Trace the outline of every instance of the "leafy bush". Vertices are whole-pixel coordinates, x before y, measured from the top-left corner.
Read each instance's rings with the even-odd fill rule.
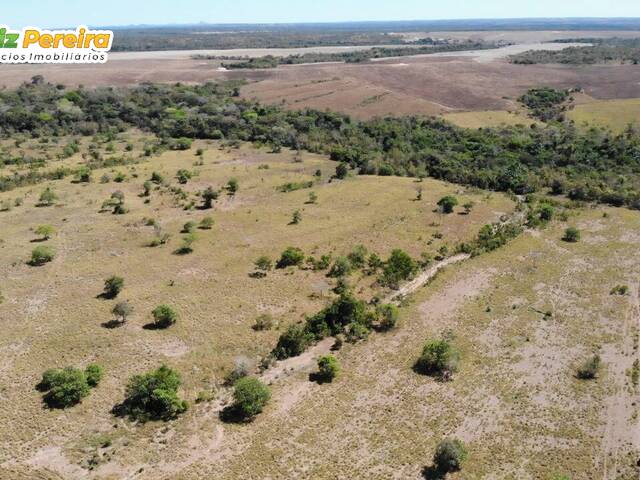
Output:
[[[349,261],[353,268],[360,269],[364,267],[366,263],[367,259],[368,252],[367,248],[363,245],[357,245],[348,255],[347,257]]]
[[[269,388],[256,378],[252,377],[245,377],[236,382],[233,395],[234,401],[233,405],[235,412],[245,419],[251,419],[262,411],[271,398],[271,393]]]
[[[105,298],[109,298],[111,299],[116,298],[121,291],[124,286],[124,278],[117,276],[112,276],[105,281],[103,294]]]
[[[383,269],[383,274],[381,279],[381,283],[386,286],[393,288],[397,288],[400,282],[412,278],[418,269],[416,262],[405,252],[399,249],[392,250],[392,252]]]
[[[48,225],[41,225],[36,228],[35,233],[40,236],[43,240],[49,240],[51,237],[55,232],[55,230],[53,226],[46,224]]]
[[[352,265],[348,258],[340,256],[336,258],[332,266],[327,275],[329,277],[336,278],[348,276],[352,270]]]
[[[255,268],[261,271],[266,272],[270,271],[273,267],[273,261],[267,256],[261,256],[254,262]]]
[[[289,326],[285,332],[280,336],[276,346],[272,352],[275,357],[280,360],[297,356],[303,353],[309,345],[313,342],[314,338],[313,334],[306,329],[304,325],[295,324]]]
[[[305,257],[304,253],[301,249],[293,247],[288,247],[282,252],[281,257],[278,261],[276,266],[280,269],[289,267],[290,266],[298,266],[302,264]]]
[[[155,308],[152,313],[154,320],[154,324],[156,328],[165,329],[176,323],[178,316],[175,310],[171,307],[163,304]]]
[[[434,340],[426,344],[423,349],[422,354],[417,361],[414,368],[420,373],[427,375],[433,375],[445,377],[449,376],[457,370],[457,365],[459,357],[458,353],[448,341],[444,340]]]
[[[442,213],[447,214],[453,213],[454,207],[458,205],[458,201],[456,197],[448,195],[439,200],[437,204],[441,208]]]
[[[399,311],[397,306],[392,304],[386,304],[378,306],[377,311],[378,320],[377,327],[380,331],[386,331],[390,330],[396,326],[398,319],[399,315]]]
[[[347,177],[349,170],[349,166],[345,163],[339,163],[337,167],[336,168],[335,177],[338,179],[343,179]]]
[[[192,221],[187,221],[183,226],[182,233],[193,233],[195,230],[196,226],[196,222]]]
[[[104,374],[104,369],[100,365],[96,364],[91,364],[86,367],[85,372],[86,379],[87,383],[90,387],[94,388],[98,385],[102,378]]]
[[[179,169],[176,174],[176,178],[180,184],[186,184],[192,177],[192,173],[189,171],[185,169]]]
[[[204,203],[203,208],[206,209],[211,209],[213,206],[213,202],[219,198],[219,192],[215,190],[210,186],[205,190],[201,194]]]
[[[118,303],[113,307],[112,312],[118,319],[121,323],[125,323],[129,315],[133,314],[133,308],[127,301],[123,301]]]
[[[231,178],[227,183],[226,189],[227,189],[228,194],[232,196],[236,194],[238,192],[239,188],[239,183],[237,179],[235,178]]]
[[[150,420],[171,420],[188,409],[188,403],[178,397],[177,392],[181,384],[181,379],[179,374],[164,364],[157,369],[142,375],[136,375],[131,378],[126,388],[124,402],[114,408],[114,414],[127,415],[131,418],[143,421]]]
[[[205,230],[211,230],[214,224],[215,223],[213,218],[209,216],[203,218],[200,222],[199,228]]]
[[[576,243],[580,241],[581,235],[579,230],[573,227],[570,227],[566,229],[563,239],[566,242],[572,243]]]
[[[52,408],[65,408],[70,407],[78,403],[89,394],[91,387],[96,387],[102,376],[103,372],[102,368],[94,364],[88,366],[85,372],[73,367],[66,367],[63,369],[50,369],[44,372],[38,388],[45,393],[44,400],[47,405]]]
[[[323,382],[332,382],[335,377],[339,374],[340,369],[339,364],[337,360],[334,356],[330,355],[326,355],[319,358],[317,363],[318,365],[318,373],[316,374],[318,379]]]
[[[447,438],[439,443],[436,449],[433,460],[436,469],[440,472],[446,473],[456,471],[461,469],[463,463],[466,459],[468,454],[462,441],[454,438]]]
[[[49,187],[46,187],[46,188],[41,194],[39,198],[39,205],[42,206],[49,206],[53,204],[57,199],[58,198],[54,191]]]
[[[55,257],[55,253],[53,249],[49,247],[45,246],[38,246],[32,250],[30,264],[34,266],[40,266],[52,261]]]

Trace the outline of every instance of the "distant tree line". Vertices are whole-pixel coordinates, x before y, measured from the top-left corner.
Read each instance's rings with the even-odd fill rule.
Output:
[[[267,106],[237,97],[238,83],[209,83],[202,85],[161,85],[147,84],[132,88],[68,89],[38,81],[0,92],[0,137],[9,138],[17,133],[27,133],[34,137],[94,134],[98,132],[121,132],[134,127],[154,133],[162,145],[171,146],[178,139],[221,139],[231,143],[245,141],[325,154],[362,174],[413,176],[427,176],[486,189],[524,194],[548,187],[554,194],[565,194],[574,200],[602,202],[617,206],[640,208],[640,134],[630,129],[618,135],[595,127],[584,133],[569,122],[557,122],[547,126],[508,126],[475,130],[459,128],[441,119],[420,117],[386,118],[357,122],[342,114],[312,110],[288,111],[278,106]],[[7,190],[16,186],[12,175],[0,178],[0,190]],[[63,99],[74,105],[70,110]]]
[[[627,39],[619,38],[604,39],[587,38],[583,39],[573,39],[560,41],[565,43],[572,42],[588,43],[593,45],[573,46],[558,51],[546,50],[531,50],[510,57],[510,61],[515,64],[558,64],[581,65],[617,63],[637,65],[640,61],[640,38]]]

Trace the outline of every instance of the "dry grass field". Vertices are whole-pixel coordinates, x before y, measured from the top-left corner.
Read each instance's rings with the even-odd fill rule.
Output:
[[[190,152],[169,152],[134,165],[94,171],[92,184],[73,183],[70,178],[2,193],[0,201],[22,198],[23,204],[0,213],[0,263],[2,379],[0,385],[3,433],[0,443],[0,478],[154,478],[172,477],[194,465],[212,465],[230,453],[229,462],[244,451],[249,431],[260,436],[262,420],[243,428],[221,424],[211,403],[193,404],[200,391],[224,397],[218,386],[240,355],[256,361],[271,350],[282,328],[320,309],[329,299],[333,282],[322,273],[305,270],[274,271],[264,279],[252,279],[253,261],[262,254],[276,259],[287,245],[301,247],[308,255],[345,254],[360,243],[385,258],[393,248],[403,248],[415,257],[475,236],[480,227],[511,211],[515,204],[502,195],[470,190],[427,179],[421,185],[408,178],[357,177],[329,182],[336,165],[323,157],[305,154],[296,162],[294,153],[271,154],[246,147],[228,152],[214,143],[196,143]],[[122,399],[128,377],[152,369],[165,361],[184,376],[183,394],[194,406],[176,422],[138,425],[111,416],[110,409]],[[35,387],[44,369],[69,365],[82,367],[91,362],[102,363],[107,373],[102,383],[80,405],[63,411],[46,409]],[[122,328],[106,329],[115,301],[98,298],[105,279],[113,274],[125,277],[125,288],[117,299],[126,299],[134,306],[134,313]],[[156,170],[177,186],[174,174],[182,167],[197,173],[184,188],[188,199],[179,201],[166,189],[152,191],[149,204],[140,195],[143,182]],[[180,208],[206,186],[221,187],[234,176],[241,188],[235,197],[224,195],[210,212]],[[208,214],[216,220],[212,230],[198,230],[193,254],[180,256],[173,253],[180,243],[182,225],[189,220],[198,221]],[[164,302],[174,306],[180,315],[177,325],[166,331],[144,330],[154,307]],[[433,212],[437,200],[449,192],[476,203],[472,214],[443,216]],[[305,383],[280,387],[276,381],[273,407],[264,418],[279,417],[290,401],[282,396],[306,388]],[[53,262],[36,268],[27,264],[32,248],[47,244],[57,251]],[[100,213],[102,202],[118,189],[124,193],[128,214]],[[323,178],[313,188],[287,193],[276,192],[276,187],[287,182],[313,179],[317,169]],[[257,315],[270,312],[279,324],[278,329],[258,333],[251,329]],[[171,237],[168,246],[147,247],[155,232],[145,219],[154,219]],[[47,184],[59,197],[54,206],[36,208],[37,198]],[[357,295],[367,298],[373,294],[373,277],[354,278]],[[116,154],[130,141],[137,156],[142,143],[139,133],[115,140]],[[34,230],[40,224],[51,224],[58,231],[48,242],[39,242]],[[100,183],[105,172],[113,179],[118,171],[127,174],[124,183]],[[79,164],[82,151],[74,156],[51,164]],[[302,211],[302,223],[289,225],[293,211]],[[203,165],[196,165],[195,148],[204,148]],[[306,204],[310,190],[317,192],[318,204]],[[417,186],[424,188],[423,201],[415,201]],[[34,148],[30,140],[22,148]]]
[[[568,118],[572,119],[579,125],[591,125],[611,128],[614,132],[623,132],[630,124],[640,128],[640,98],[635,98],[631,99],[595,101],[578,105],[568,113]]]

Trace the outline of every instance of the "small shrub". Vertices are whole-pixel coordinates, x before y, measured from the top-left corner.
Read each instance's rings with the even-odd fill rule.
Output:
[[[610,292],[611,295],[621,295],[623,296],[628,294],[629,292],[629,287],[626,285],[616,285]]]
[[[398,307],[392,304],[379,305],[377,309],[378,321],[377,328],[381,331],[387,331],[393,329],[396,325],[398,320],[399,314]]]
[[[160,305],[153,310],[152,313],[154,320],[154,324],[156,328],[165,329],[176,323],[178,316],[175,310],[171,307],[167,305]]]
[[[393,288],[397,288],[400,282],[412,278],[418,269],[416,262],[405,252],[399,249],[393,250],[390,257],[387,261],[384,267],[381,282],[384,285]]]
[[[330,270],[327,275],[328,277],[337,278],[348,276],[352,270],[352,265],[347,257],[337,257],[334,262]]]
[[[185,169],[180,169],[176,174],[176,178],[180,184],[186,184],[192,177],[192,173],[189,171]]]
[[[340,369],[339,364],[337,360],[334,356],[330,355],[326,355],[319,358],[317,363],[318,365],[318,372],[316,375],[318,379],[322,382],[332,382],[335,377],[339,374]]]
[[[447,473],[460,470],[464,461],[466,460],[468,454],[462,441],[454,438],[448,438],[439,443],[436,449],[433,460],[434,465],[439,472]]]
[[[191,232],[184,236],[182,245],[175,251],[175,254],[180,255],[185,255],[189,254],[193,252],[193,244],[197,238],[195,233]]]
[[[341,163],[336,167],[335,176],[338,179],[343,179],[347,177],[349,170],[349,166],[345,163]]]
[[[41,225],[36,228],[35,233],[40,236],[42,240],[48,240],[55,234],[55,230],[53,226],[49,225]]]
[[[260,256],[254,263],[255,266],[257,270],[264,272],[267,272],[273,269],[273,261],[267,256]]]
[[[214,223],[215,223],[213,218],[209,216],[203,218],[200,222],[199,228],[203,230],[209,230],[213,228]]]
[[[233,385],[242,378],[246,377],[250,374],[254,367],[253,362],[248,358],[244,356],[240,356],[234,359],[234,366],[232,370],[227,375],[224,382],[228,385]]]
[[[580,241],[581,237],[580,231],[574,227],[570,227],[566,229],[563,239],[566,242],[572,243],[576,243]]]
[[[286,268],[290,266],[297,266],[301,265],[304,261],[305,257],[304,253],[301,249],[293,247],[287,247],[282,253],[280,258],[277,263],[277,268],[281,269]]]
[[[266,313],[258,316],[252,328],[256,331],[261,331],[270,330],[274,324],[274,320],[271,314]]]
[[[456,350],[445,340],[435,340],[427,343],[424,347],[421,355],[415,365],[415,369],[420,373],[427,375],[434,375],[446,378],[457,370],[458,354]]]
[[[447,214],[453,213],[454,209],[458,204],[458,201],[456,197],[448,195],[439,200],[437,204],[439,206],[442,213]]]
[[[124,278],[117,276],[112,276],[105,281],[103,294],[105,298],[116,298],[121,291],[124,286]]]
[[[46,187],[46,188],[41,194],[39,198],[39,205],[42,206],[49,206],[53,204],[54,204],[58,197],[55,193],[50,187]]]
[[[205,190],[201,194],[204,203],[203,206],[204,209],[211,209],[213,206],[213,202],[219,198],[219,192],[215,190],[210,186]]]
[[[127,318],[133,313],[133,308],[127,301],[123,301],[118,303],[113,307],[112,312],[114,316],[118,319],[120,323],[126,323]]]
[[[289,326],[285,332],[281,335],[275,348],[273,351],[275,357],[280,360],[297,356],[303,353],[313,340],[314,336],[302,325],[295,324]]]
[[[183,226],[182,233],[186,233],[186,234],[195,232],[196,226],[196,222],[192,221],[187,221]]]
[[[300,211],[299,210],[295,210],[292,216],[291,224],[298,224],[300,223],[302,219],[302,215]]]
[[[227,184],[226,188],[229,195],[233,196],[238,192],[239,188],[239,183],[237,179],[235,178],[231,178],[227,183]]]
[[[55,253],[53,249],[49,247],[45,246],[38,246],[32,250],[30,264],[33,266],[40,266],[52,261],[55,257]]]
[[[96,364],[91,364],[86,367],[85,371],[85,375],[87,383],[90,387],[94,388],[98,385],[102,378],[104,374],[104,369],[100,365]]]
[[[588,359],[583,362],[577,369],[576,374],[577,378],[584,380],[589,380],[597,378],[599,372],[601,367],[601,359],[599,355],[594,355]]]
[[[314,192],[310,192],[309,195],[309,199],[307,203],[312,204],[316,204],[318,199],[318,197],[316,193]]]

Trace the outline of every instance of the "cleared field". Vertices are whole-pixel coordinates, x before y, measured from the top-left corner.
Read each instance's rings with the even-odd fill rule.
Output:
[[[385,258],[393,248],[403,248],[415,257],[474,236],[482,225],[512,211],[514,203],[502,195],[470,190],[427,179],[420,184],[409,178],[358,177],[328,182],[336,164],[320,156],[303,154],[299,163],[292,152],[273,154],[248,148],[225,151],[215,143],[195,142],[191,152],[168,152],[137,165],[94,171],[91,184],[72,183],[69,178],[0,194],[0,201],[22,199],[24,203],[0,214],[1,295],[0,314],[1,387],[3,435],[0,440],[0,478],[76,478],[121,479],[137,473],[134,478],[175,478],[180,472],[244,455],[244,434],[261,434],[262,420],[246,427],[225,425],[218,419],[213,401],[195,405],[175,422],[138,425],[112,417],[109,410],[123,398],[127,378],[165,362],[182,373],[184,384],[181,394],[192,403],[203,390],[222,400],[225,393],[217,389],[237,357],[244,356],[255,362],[272,349],[283,328],[326,305],[333,282],[322,273],[309,270],[274,271],[264,279],[250,279],[254,260],[262,254],[275,259],[289,245],[300,247],[309,255],[346,254],[359,243]],[[43,409],[42,396],[35,388],[44,369],[68,365],[83,366],[91,362],[101,363],[107,371],[103,382],[79,406],[63,411]],[[129,300],[135,311],[125,326],[113,329],[105,328],[115,301],[99,299],[105,279],[113,274],[125,277],[125,287],[117,300]],[[183,188],[186,200],[166,189],[152,190],[149,204],[140,195],[143,182],[156,170],[177,186],[174,174],[183,167],[196,174]],[[241,188],[234,198],[224,194],[211,212],[181,208],[209,185],[219,188],[235,176]],[[193,254],[180,256],[172,253],[181,243],[180,229],[189,220],[198,222],[209,214],[216,220],[212,230],[198,230]],[[177,324],[166,331],[145,330],[152,309],[163,302],[174,306],[181,316]],[[438,198],[455,192],[462,202],[472,199],[476,205],[471,214],[443,216],[433,212]],[[53,262],[37,268],[26,264],[33,247],[48,244],[58,252]],[[124,193],[128,214],[100,213],[101,205],[116,189]],[[323,174],[313,188],[280,194],[275,188],[287,182],[312,180],[318,169]],[[267,419],[287,407],[288,386],[279,387],[279,381],[274,384],[275,398]],[[258,333],[251,329],[258,314],[272,313],[280,328]],[[367,298],[379,290],[372,277],[354,277],[357,295]],[[171,238],[167,246],[147,247],[155,232],[146,219],[153,219]],[[48,184],[60,198],[54,207],[36,207],[37,197]],[[49,223],[58,231],[50,241],[39,242],[34,228]],[[141,142],[137,133],[114,140],[118,152],[130,141]],[[122,183],[99,183],[105,172],[113,179],[119,171],[127,175]],[[290,226],[293,211],[301,210],[302,223]],[[306,204],[311,189],[318,194],[317,204]],[[194,154],[197,147],[205,149],[202,165]],[[423,187],[423,201],[415,201],[417,186]],[[81,153],[62,162],[79,163]]]
[[[539,122],[523,113],[519,113],[504,111],[480,111],[476,112],[456,112],[443,115],[445,119],[461,127],[476,129],[486,127],[497,127],[503,125],[529,125]]]
[[[624,131],[630,124],[640,128],[640,98],[634,98],[634,99],[595,101],[578,105],[566,115],[580,125],[586,124],[597,126],[607,127],[617,132]]]

